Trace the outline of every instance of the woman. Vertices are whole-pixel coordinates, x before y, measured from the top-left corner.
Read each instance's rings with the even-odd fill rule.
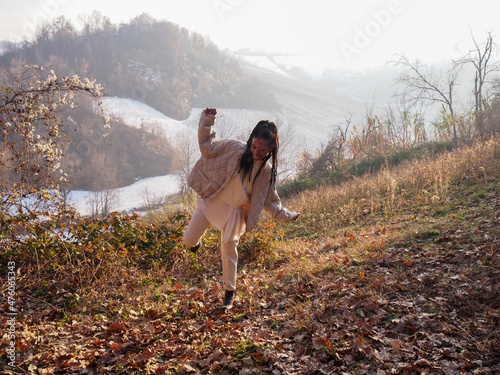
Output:
[[[210,224],[221,231],[221,246],[224,284],[225,294],[222,307],[226,310],[232,306],[236,280],[238,254],[237,247],[241,235],[252,230],[256,224],[263,208],[274,219],[281,222],[287,222],[298,219],[300,213],[292,212],[283,207],[275,189],[278,159],[277,155],[279,144],[278,132],[275,123],[267,121],[260,121],[253,130],[246,144],[237,140],[215,139],[214,125],[216,110],[207,108],[201,115],[199,123],[198,134],[199,147],[202,155],[195,165],[188,179],[188,184],[201,197],[183,237],[186,245],[196,252],[199,247],[199,241]]]

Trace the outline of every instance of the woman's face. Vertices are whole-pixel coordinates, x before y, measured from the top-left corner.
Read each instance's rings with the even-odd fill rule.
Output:
[[[251,146],[251,150],[254,160],[262,160],[268,155],[271,150],[272,152],[272,147],[266,142],[265,141],[258,138],[253,138]]]

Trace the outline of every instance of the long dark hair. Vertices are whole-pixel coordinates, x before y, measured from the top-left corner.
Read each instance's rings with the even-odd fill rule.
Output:
[[[250,180],[252,175],[253,161],[253,157],[251,149],[252,143],[254,138],[257,138],[267,143],[271,147],[271,151],[269,153],[263,160],[264,162],[255,176],[256,179],[262,168],[270,158],[272,160],[270,178],[270,183],[274,185],[276,181],[278,162],[277,154],[279,147],[279,140],[278,131],[275,123],[267,120],[262,120],[254,128],[247,142],[247,146],[241,157],[239,171],[242,175],[242,181],[246,178],[252,183],[254,182]]]

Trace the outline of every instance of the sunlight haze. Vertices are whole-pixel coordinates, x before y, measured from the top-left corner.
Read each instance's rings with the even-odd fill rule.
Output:
[[[481,41],[485,32],[496,32],[499,3],[495,1],[458,2],[449,0],[440,1],[420,0],[363,0],[350,2],[315,0],[306,1],[298,0],[202,0],[180,1],[167,0],[160,3],[152,0],[109,2],[91,0],[84,2],[68,0],[30,0],[19,2],[7,2],[3,0],[0,6],[0,41],[16,42],[32,38],[36,25],[43,20],[50,20],[61,15],[68,16],[78,28],[78,15],[91,13],[97,9],[113,23],[126,22],[144,12],[159,20],[167,20],[208,37],[220,48],[234,51],[247,48],[253,50],[279,54],[291,54],[293,63],[305,67],[310,71],[320,71],[327,67],[342,67],[361,68],[382,65],[402,54],[414,59],[430,62],[452,59],[460,56],[471,48],[471,32]]]

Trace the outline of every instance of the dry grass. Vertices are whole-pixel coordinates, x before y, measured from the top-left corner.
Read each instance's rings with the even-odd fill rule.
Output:
[[[479,142],[473,146],[460,149],[453,152],[414,162],[395,168],[383,170],[372,176],[357,177],[338,186],[327,186],[311,191],[307,191],[292,199],[288,203],[293,209],[302,212],[302,221],[318,230],[317,232],[327,235],[345,226],[363,222],[367,219],[383,215],[388,218],[396,214],[410,214],[416,206],[418,210],[435,206],[452,198],[449,186],[468,182],[485,184],[488,179],[496,179],[500,174],[500,141],[495,139],[485,142]]]

